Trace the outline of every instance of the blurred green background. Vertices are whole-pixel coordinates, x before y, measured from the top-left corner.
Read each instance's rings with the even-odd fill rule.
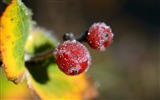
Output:
[[[88,72],[91,77],[95,82],[99,89],[99,97],[95,100],[156,100],[160,99],[160,77],[159,79],[160,74],[159,51],[160,47],[159,43],[160,25],[160,2],[155,0],[21,0],[34,12],[33,18],[37,23],[38,25],[50,30],[54,32],[58,38],[62,41],[62,37],[64,33],[68,32],[72,32],[78,34],[82,32],[88,28],[92,24],[99,21],[104,22],[112,28],[114,35],[113,44],[107,48],[106,52],[100,52],[93,50],[85,43],[91,53],[92,59],[92,64]],[[31,98],[29,91],[25,87],[26,92],[24,97],[17,97],[21,99],[27,98]],[[3,4],[0,0],[0,15],[4,10],[7,4]],[[7,88],[1,90],[1,98],[5,93],[7,94]],[[8,90],[11,93],[17,91],[19,90],[14,89]],[[9,87],[2,83],[1,83],[1,87]]]

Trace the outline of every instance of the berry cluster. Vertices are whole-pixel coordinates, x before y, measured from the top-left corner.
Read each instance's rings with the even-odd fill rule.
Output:
[[[104,23],[102,22],[98,22],[100,23],[95,23],[92,25],[90,27],[83,35],[77,38],[74,37],[73,33],[67,33],[63,36],[64,42],[59,45],[55,50],[54,53],[57,65],[58,65],[59,69],[63,72],[68,75],[78,75],[85,71],[89,68],[91,61],[90,53],[89,52],[85,46],[81,43],[77,41],[83,41],[88,43],[92,48],[100,51],[104,51],[106,48],[107,47],[112,43],[113,35],[111,28]]]

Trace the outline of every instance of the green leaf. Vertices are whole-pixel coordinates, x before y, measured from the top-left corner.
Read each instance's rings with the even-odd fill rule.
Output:
[[[91,82],[86,74],[82,74],[78,76],[68,76],[60,71],[55,62],[54,56],[49,58],[43,61],[31,62],[26,64],[27,67],[30,73],[30,75],[28,78],[29,87],[39,96],[39,98],[48,100],[49,99],[87,99],[95,97],[97,94],[96,89],[92,82]],[[33,30],[32,34],[30,34],[32,38],[28,39],[28,42],[30,43],[27,43],[26,50],[32,50],[29,52],[33,54],[37,53],[35,51],[39,52],[38,48],[39,49],[43,49],[44,45],[47,45],[48,49],[50,48],[50,49],[55,47],[55,42],[50,42],[48,41],[54,40],[50,35],[46,34],[46,31],[41,31],[41,32],[37,30]],[[38,46],[34,44],[38,44],[39,43],[32,43],[34,42],[38,42],[36,41],[41,40]],[[43,37],[44,39],[42,40],[41,38]]]
[[[13,0],[8,6],[3,14],[0,19],[0,49],[2,60],[3,65],[7,78],[17,84],[23,80],[24,73],[25,71],[24,52],[24,47],[29,33],[31,21],[30,20],[30,14],[28,10],[21,0]]]
[[[30,55],[34,54],[38,54],[44,51],[47,51],[56,46],[57,46],[58,42],[58,41],[52,33],[52,32],[46,30],[38,27],[34,27],[30,34],[27,42],[25,46],[25,50],[27,54],[32,54]]]

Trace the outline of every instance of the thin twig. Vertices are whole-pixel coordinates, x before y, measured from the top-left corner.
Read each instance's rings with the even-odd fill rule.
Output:
[[[38,61],[43,60],[49,57],[53,56],[54,49],[52,49],[50,50],[36,55],[30,55],[26,54],[25,56],[25,60],[26,64],[28,62]]]
[[[88,30],[85,31],[79,35],[78,36],[74,36],[74,34],[72,33],[65,33],[63,36],[63,41],[70,40],[76,40],[80,42],[86,42],[87,40],[86,39],[88,32]]]
[[[82,33],[76,37],[75,38],[77,41],[82,42],[86,42],[87,40],[86,39],[88,32],[88,30],[87,30],[83,33]]]

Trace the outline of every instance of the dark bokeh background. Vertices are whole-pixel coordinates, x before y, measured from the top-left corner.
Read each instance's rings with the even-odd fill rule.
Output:
[[[159,46],[160,23],[160,0],[150,0],[23,0],[26,5],[31,8],[34,14],[33,18],[37,23],[38,25],[53,31],[62,42],[61,38],[64,33],[68,32],[72,32],[78,34],[82,32],[89,27],[92,23],[101,21],[106,22],[106,24],[110,25],[115,35],[113,44],[107,48],[106,52],[100,52],[93,50],[86,44],[90,51],[92,56],[92,64],[88,72],[97,85],[99,85],[99,97],[96,99],[121,100],[158,100],[160,92],[159,83],[160,82],[159,78],[160,74],[159,52],[160,44]],[[0,12],[1,14],[6,5],[0,1]]]

